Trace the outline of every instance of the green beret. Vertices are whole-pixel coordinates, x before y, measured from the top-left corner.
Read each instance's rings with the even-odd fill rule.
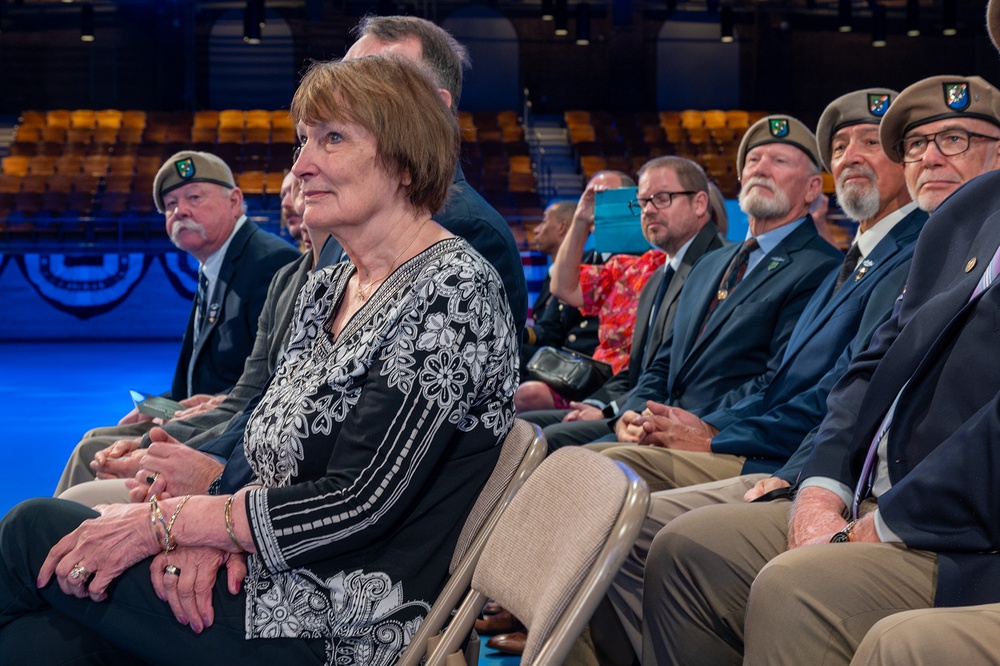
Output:
[[[231,189],[236,187],[232,171],[222,159],[210,153],[195,151],[181,151],[168,158],[158,171],[153,182],[153,197],[158,211],[164,213],[163,195],[186,184],[194,182],[203,182],[214,183]]]
[[[894,148],[911,129],[921,125],[948,118],[972,118],[984,120],[1000,127],[1000,92],[981,77],[936,76],[921,80],[904,89],[898,96],[884,117],[880,126],[880,142],[883,150],[892,161],[901,162],[901,158]]]
[[[747,153],[757,146],[774,143],[782,143],[794,146],[806,153],[813,162],[819,169],[821,163],[817,151],[816,137],[812,133],[802,122],[790,116],[772,115],[763,118],[754,123],[745,133],[738,149],[737,158],[737,178],[741,176]]]
[[[831,160],[831,149],[833,137],[842,128],[858,124],[866,124],[879,125],[890,105],[898,95],[897,91],[884,88],[871,88],[848,93],[836,99],[827,106],[819,120],[816,133],[819,152],[824,166],[832,173]]]

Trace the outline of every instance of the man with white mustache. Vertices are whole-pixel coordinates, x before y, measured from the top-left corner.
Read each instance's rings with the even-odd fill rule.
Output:
[[[812,443],[811,433],[823,419],[828,392],[845,371],[852,355],[866,346],[876,327],[887,319],[906,278],[919,232],[928,216],[909,200],[901,166],[887,159],[879,142],[879,122],[898,96],[895,91],[879,88],[854,91],[831,102],[820,118],[817,135],[821,158],[835,178],[837,199],[844,212],[859,223],[859,232],[840,270],[832,272],[815,293],[797,325],[778,371],[764,389],[732,406],[700,417],[676,408],[653,409],[643,420],[647,447],[631,447],[643,464],[637,466],[655,488],[662,485],[654,475],[669,476],[670,449],[680,447],[755,458],[778,455],[794,456],[773,474],[757,473],[655,493],[639,540],[609,593],[636,654],[643,648],[642,619],[644,578],[650,591],[649,608],[657,609],[658,559],[649,553],[654,537],[668,522],[692,509],[713,504],[750,502],[770,492],[769,498],[782,497],[796,478]],[[646,632],[647,653],[658,654],[660,637],[654,629]]]
[[[211,153],[184,150],[167,159],[155,177],[152,193],[157,209],[164,214],[166,232],[174,245],[198,260],[201,298],[196,297],[185,331],[171,388],[164,395],[189,407],[177,417],[189,418],[218,406],[239,379],[255,341],[258,322],[274,272],[300,255],[290,244],[256,226],[245,216],[243,196],[225,162]],[[95,478],[86,465],[96,453],[120,439],[140,437],[154,426],[152,418],[132,410],[115,426],[97,428],[88,432],[77,446],[55,492],[57,496],[72,485]]]

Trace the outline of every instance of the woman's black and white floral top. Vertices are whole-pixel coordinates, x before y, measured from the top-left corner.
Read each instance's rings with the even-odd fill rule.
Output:
[[[296,322],[286,352],[247,427],[246,455],[262,488],[247,494],[247,509],[258,555],[251,557],[247,582],[247,638],[295,637],[327,639],[328,664],[394,664],[440,589],[462,524],[499,456],[499,446],[514,421],[512,397],[517,381],[516,338],[507,300],[495,270],[463,240],[454,238],[439,242],[397,269],[333,340],[325,328],[355,268],[346,262],[314,274],[299,293]]]

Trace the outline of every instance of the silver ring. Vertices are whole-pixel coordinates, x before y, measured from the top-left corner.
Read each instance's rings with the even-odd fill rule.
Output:
[[[179,577],[181,572],[180,568],[176,566],[171,564],[164,567],[163,571],[165,575],[166,574],[177,576]]]

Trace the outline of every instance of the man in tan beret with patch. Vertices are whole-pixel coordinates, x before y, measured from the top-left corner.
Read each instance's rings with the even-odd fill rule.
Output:
[[[291,245],[274,235],[263,231],[245,216],[242,191],[236,186],[231,170],[219,157],[205,152],[182,151],[169,158],[156,174],[152,193],[157,209],[165,215],[166,232],[175,246],[193,256],[199,263],[199,286],[184,335],[171,388],[163,395],[187,406],[191,415],[216,406],[240,377],[255,339],[257,324],[272,276],[281,267],[297,258],[299,254]],[[94,429],[87,433],[72,455],[71,462],[59,483],[56,494],[75,484],[95,478],[85,464],[71,464],[76,460],[90,461],[95,453],[119,439],[140,436],[153,426],[152,418],[133,410],[115,426]]]
[[[921,209],[930,212],[934,210],[962,184],[997,167],[1000,159],[1000,92],[981,77],[935,76],[920,81],[906,88],[900,95],[898,101],[886,115],[880,130],[881,143],[889,159],[903,164],[910,193]]]
[[[645,630],[658,635],[659,663],[765,664],[871,663],[884,635],[896,641],[913,638],[896,630],[909,624],[933,633],[920,637],[941,647],[950,637],[937,632],[932,616],[968,619],[943,608],[1000,602],[1000,477],[993,472],[1000,464],[1000,366],[994,353],[1000,344],[1000,286],[1000,178],[994,158],[976,144],[997,142],[989,121],[993,91],[974,78],[934,77],[904,91],[886,114],[880,132],[886,154],[927,164],[906,173],[911,192],[934,212],[920,234],[903,294],[867,349],[855,356],[827,400],[828,413],[814,436],[813,448],[793,489],[794,501],[705,506],[676,518],[657,535],[649,554],[660,562],[656,610],[644,604]],[[969,663],[984,654],[961,638],[945,651],[947,662]],[[951,163],[947,168],[936,152],[949,159],[969,153],[982,175]],[[940,607],[938,613],[914,613],[893,621],[895,613]],[[857,662],[851,662],[863,638],[866,645]],[[978,635],[993,637],[996,623]],[[644,601],[650,599],[650,581],[647,575]],[[974,130],[967,120],[987,120]],[[954,182],[958,169],[967,182]],[[878,636],[865,638],[874,625]]]
[[[770,116],[755,123],[747,132],[739,148],[737,169],[742,179],[740,206],[749,215],[749,232],[745,242],[707,254],[693,268],[680,298],[670,335],[625,401],[614,431],[619,442],[649,444],[649,415],[672,408],[702,414],[736,403],[765,387],[779,366],[793,330],[815,290],[843,259],[843,255],[820,238],[807,212],[822,188],[816,138],[799,120],[786,116]],[[776,450],[752,459],[738,451],[712,454],[706,442],[703,448],[628,446],[607,449],[604,453],[630,465],[657,489],[680,487],[738,475],[744,471],[772,471],[784,461]]]

